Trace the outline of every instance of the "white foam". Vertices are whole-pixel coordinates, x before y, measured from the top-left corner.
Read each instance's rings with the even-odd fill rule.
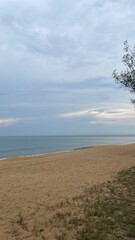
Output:
[[[30,157],[34,157],[43,156],[56,154],[70,152],[74,150],[75,149],[71,150],[73,149],[69,150],[55,152],[51,152],[39,154],[31,155],[18,156],[14,156],[3,158],[0,159],[1,160],[5,160],[13,158],[21,158]]]
[[[0,158],[0,162],[1,160],[5,160],[9,158]]]

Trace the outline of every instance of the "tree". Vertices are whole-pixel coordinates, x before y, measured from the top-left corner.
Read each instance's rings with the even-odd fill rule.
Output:
[[[135,48],[134,46],[132,50],[129,48],[128,41],[125,41],[124,44],[124,51],[125,53],[122,59],[122,61],[124,64],[126,68],[123,72],[122,70],[119,74],[115,69],[113,73],[113,78],[115,79],[116,83],[118,83],[122,86],[120,87],[128,88],[131,93],[134,94],[135,92]],[[131,99],[131,102],[135,104],[135,99]]]

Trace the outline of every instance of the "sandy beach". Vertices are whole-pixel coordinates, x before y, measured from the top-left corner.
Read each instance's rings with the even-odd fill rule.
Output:
[[[57,203],[67,198],[71,198],[81,193],[87,187],[110,180],[120,171],[135,165],[135,144],[128,145],[124,145],[102,146],[62,153],[50,154],[32,157],[14,158],[0,161],[0,240],[21,239],[12,235],[12,226],[19,212],[28,212],[38,207],[49,206]],[[29,235],[26,239],[33,239]]]

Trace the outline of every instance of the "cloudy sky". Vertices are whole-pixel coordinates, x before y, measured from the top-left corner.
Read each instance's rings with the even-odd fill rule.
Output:
[[[135,108],[130,102],[131,96],[129,92],[122,89],[117,85],[112,77],[112,73],[115,68],[120,72],[123,67],[121,61],[123,54],[123,42],[127,39],[131,47],[135,45],[135,0],[74,0],[72,1],[62,0],[2,0],[0,2],[0,135],[53,135],[76,134],[89,134],[130,133],[135,134]]]

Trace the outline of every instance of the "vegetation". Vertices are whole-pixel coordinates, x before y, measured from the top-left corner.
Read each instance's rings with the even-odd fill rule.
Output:
[[[130,49],[127,41],[125,41],[124,44],[124,51],[125,53],[122,59],[122,61],[124,64],[126,68],[125,71],[121,71],[119,74],[116,70],[114,70],[113,75],[113,77],[116,81],[116,83],[120,83],[121,86],[124,87],[128,88],[131,93],[135,93],[135,46],[132,50]],[[131,100],[135,105],[135,99],[131,99]]]
[[[135,240],[135,167],[128,170],[120,172],[115,179],[109,182],[89,188],[84,191],[82,195],[74,197],[70,200],[66,200],[54,206],[47,207],[43,206],[37,208],[36,211],[32,211],[28,213],[22,213],[18,215],[17,219],[18,220],[14,222],[13,227],[12,236],[17,240],[25,239],[48,240],[72,240],[119,240]]]

